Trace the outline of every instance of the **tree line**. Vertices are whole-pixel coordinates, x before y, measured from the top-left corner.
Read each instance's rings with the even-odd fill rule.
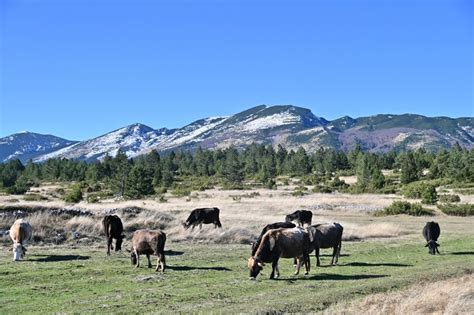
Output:
[[[181,183],[198,179],[209,180],[226,187],[236,188],[248,180],[274,189],[277,176],[286,176],[304,178],[313,184],[328,183],[335,186],[345,184],[338,179],[337,175],[357,175],[357,192],[376,191],[382,189],[391,183],[382,173],[383,169],[400,172],[399,180],[402,185],[416,181],[422,178],[435,179],[446,179],[457,182],[474,182],[474,150],[463,149],[457,144],[450,150],[442,150],[436,153],[429,152],[421,148],[413,151],[399,152],[392,151],[378,154],[365,152],[358,146],[350,152],[321,148],[309,154],[302,146],[296,150],[288,150],[280,145],[275,149],[271,146],[252,144],[241,150],[231,147],[225,149],[209,150],[198,149],[194,152],[178,151],[160,155],[157,150],[133,159],[127,158],[126,153],[119,151],[114,157],[107,155],[100,161],[89,163],[82,161],[63,159],[50,159],[43,163],[34,163],[30,161],[24,166],[18,159],[0,164],[0,186],[9,193],[24,193],[32,186],[44,182],[72,182],[85,183],[91,187],[96,187],[101,184],[96,190],[107,189],[117,196],[136,198],[153,194],[161,188],[176,188]]]

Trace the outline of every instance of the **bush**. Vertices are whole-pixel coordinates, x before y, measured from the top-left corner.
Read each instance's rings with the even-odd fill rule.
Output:
[[[448,215],[459,216],[473,216],[474,214],[474,204],[456,204],[458,205],[446,203],[448,204],[442,204],[437,206],[442,212]]]
[[[269,179],[265,185],[266,188],[269,189],[277,189],[277,186],[275,180],[271,179],[270,180]]]
[[[80,202],[83,198],[82,190],[80,185],[75,185],[70,192],[69,192],[65,195],[64,200],[68,203],[75,203]]]
[[[88,194],[86,198],[87,202],[90,203],[96,203],[100,202],[100,198],[99,194],[97,194],[91,193],[93,194]]]
[[[159,194],[163,194],[167,193],[167,188],[165,187],[159,187],[157,190],[157,191]]]
[[[427,204],[434,204],[436,203],[438,198],[435,186],[431,185],[427,185],[421,194],[422,202],[422,203]]]
[[[25,194],[23,198],[26,201],[43,201],[48,200],[48,198],[44,196],[37,194]]]
[[[421,182],[413,182],[403,187],[402,190],[403,195],[408,198],[422,199],[422,203],[429,204],[435,204],[437,200],[436,185],[431,183]]]
[[[29,189],[28,187],[21,185],[13,185],[15,186],[8,187],[6,190],[6,191],[8,194],[21,195],[26,193]]]
[[[373,215],[377,216],[396,215],[403,214],[415,216],[433,215],[433,210],[423,208],[421,204],[417,203],[412,203],[404,201],[394,201],[390,206],[383,209],[384,210],[376,211]]]
[[[437,201],[444,203],[460,202],[461,201],[459,195],[451,194],[441,194],[443,195],[439,195],[439,200]]]
[[[181,197],[188,196],[191,194],[191,190],[187,188],[177,187],[176,188],[172,190],[171,194],[177,197]]]
[[[323,185],[315,185],[312,190],[313,192],[318,193],[332,193],[333,191],[330,187]]]
[[[302,191],[300,190],[296,190],[292,192],[292,196],[299,197],[301,197],[305,195],[306,194]]]

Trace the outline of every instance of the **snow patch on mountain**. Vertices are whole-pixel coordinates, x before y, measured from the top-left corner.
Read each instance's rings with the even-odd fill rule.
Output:
[[[301,117],[293,114],[288,111],[281,113],[277,113],[269,116],[261,117],[249,121],[245,121],[241,124],[244,128],[242,129],[249,132],[254,132],[259,130],[277,127],[285,125],[294,124],[301,122]]]

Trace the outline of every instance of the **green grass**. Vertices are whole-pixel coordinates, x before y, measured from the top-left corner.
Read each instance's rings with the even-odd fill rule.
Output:
[[[248,245],[224,245],[168,244],[166,250],[173,250],[175,254],[166,256],[168,268],[163,275],[146,267],[146,258],[142,257],[142,266],[138,269],[132,268],[128,255],[115,254],[107,258],[104,248],[76,247],[30,247],[25,261],[11,262],[11,254],[4,246],[0,253],[0,314],[35,313],[104,313],[175,312],[241,312],[264,311],[305,312],[322,310],[333,303],[391,289],[403,288],[420,280],[434,281],[474,271],[472,247],[474,236],[456,235],[445,238],[439,239],[441,255],[430,256],[420,236],[415,239],[344,243],[338,267],[327,267],[330,257],[322,257],[322,267],[316,269],[314,254],[311,258],[311,271],[309,276],[293,276],[292,260],[282,259],[280,263],[281,279],[269,281],[271,266],[267,264],[257,281],[250,281],[246,263],[250,250]],[[323,254],[329,254],[330,250],[323,250]],[[155,257],[152,261],[155,267]]]

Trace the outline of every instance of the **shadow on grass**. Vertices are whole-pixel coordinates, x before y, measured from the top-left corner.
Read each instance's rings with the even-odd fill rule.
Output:
[[[340,281],[347,280],[360,280],[377,278],[388,277],[388,275],[377,275],[379,274],[371,275],[362,275],[364,274],[356,275],[348,275],[332,274],[327,274],[323,273],[319,274],[301,277],[301,275],[299,276],[294,276],[299,278],[279,278],[275,280],[290,281],[297,281],[304,280],[302,281],[311,280],[329,280]]]
[[[352,263],[341,264],[341,266],[349,266],[364,267],[377,266],[396,267],[410,267],[414,266],[410,264],[392,263],[375,263],[355,262],[350,262]]]
[[[184,266],[174,266],[166,265],[166,268],[169,269],[179,271],[201,270],[205,270],[224,271],[231,271],[231,269],[224,267],[202,267]]]
[[[86,260],[90,259],[90,256],[70,255],[50,255],[45,257],[33,259],[29,259],[30,261],[43,262],[50,262],[65,261],[82,260]]]
[[[451,255],[474,255],[474,251],[463,251],[459,252],[451,252],[447,254]]]
[[[182,251],[166,250],[165,251],[165,256],[179,256],[184,254],[184,252]]]
[[[331,257],[334,255],[330,254],[320,254],[320,257]],[[340,254],[339,257],[348,257],[351,255],[349,254]]]

